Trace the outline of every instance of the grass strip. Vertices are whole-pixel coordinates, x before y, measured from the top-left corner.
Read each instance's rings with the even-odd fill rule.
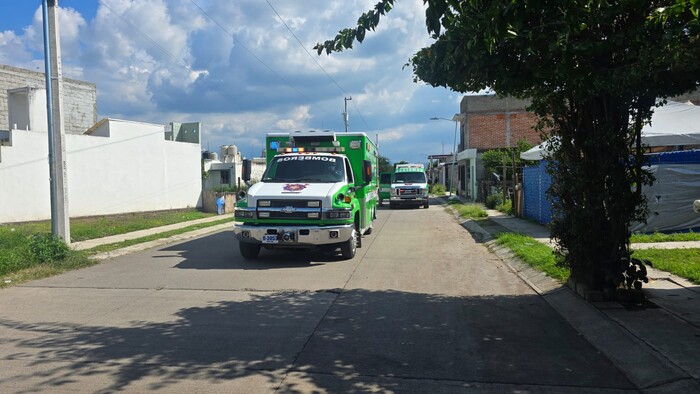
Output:
[[[642,234],[632,234],[630,241],[633,243],[646,243],[669,242],[679,242],[696,241],[700,241],[700,233],[690,232],[685,233],[678,233],[666,234],[662,233]]]
[[[526,263],[531,266],[562,282],[566,282],[569,276],[569,272],[568,268],[558,266],[553,251],[550,247],[539,242],[533,238],[517,233],[498,233],[495,238],[497,244],[507,247],[518,257]]]
[[[0,276],[0,288],[3,288],[23,283],[29,281],[49,277],[70,271],[95,265],[99,261],[89,258],[88,254],[83,251],[70,251],[64,260],[40,263],[11,272],[9,272]]]
[[[634,250],[633,257],[641,259],[647,259],[651,261],[654,268],[661,270],[666,271],[689,280],[696,284],[700,284],[700,248],[690,248],[686,249],[656,249]]]
[[[126,240],[124,241],[110,244],[102,245],[87,250],[85,251],[91,255],[107,252],[134,245],[170,237],[188,232],[210,227],[222,224],[229,223],[233,224],[233,220],[230,218],[210,222],[197,224],[174,230],[155,234],[148,236]]]
[[[473,203],[465,204],[457,201],[449,200],[447,203],[448,206],[457,211],[461,218],[466,218],[475,219],[488,217],[488,214],[485,210],[483,205]]]
[[[22,232],[0,226],[0,250],[4,250],[0,255],[0,288],[11,286],[33,280],[41,279],[74,270],[91,266],[100,263],[90,256],[100,252],[112,251],[120,248],[180,234],[225,223],[233,223],[231,217],[211,222],[196,224],[179,229],[153,235],[97,247],[83,251],[68,250],[65,258],[48,261],[43,261],[37,258],[35,251],[30,250],[28,240],[32,238]]]
[[[184,210],[145,212],[132,213],[97,217],[76,218],[70,219],[71,242],[76,242],[132,232],[140,230],[184,222],[214,216],[214,214],[202,212],[195,209]],[[32,234],[51,233],[51,221],[39,221],[31,222],[0,225],[0,229],[9,228],[16,232],[28,235]]]

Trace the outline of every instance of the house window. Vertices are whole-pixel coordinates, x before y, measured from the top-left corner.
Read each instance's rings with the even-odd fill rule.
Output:
[[[227,171],[221,171],[221,184],[230,184],[230,171],[226,170]]]

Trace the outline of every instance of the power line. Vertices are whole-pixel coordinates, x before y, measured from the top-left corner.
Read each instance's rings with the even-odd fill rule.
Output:
[[[295,87],[287,80],[278,73],[268,65],[254,53],[249,49],[229,31],[212,17],[193,0],[189,1],[203,14],[210,20],[214,23],[228,35],[234,40],[234,42],[240,46],[254,58],[276,76],[310,103],[323,112],[330,116],[330,113],[322,108],[316,104],[307,96]]]
[[[321,65],[316,59],[306,48],[303,44],[298,37],[281,16],[276,10],[269,0],[266,0],[266,2],[276,15],[306,53],[331,81],[347,96],[351,96]],[[352,103],[361,119],[369,131],[370,128],[361,113],[354,101]]]

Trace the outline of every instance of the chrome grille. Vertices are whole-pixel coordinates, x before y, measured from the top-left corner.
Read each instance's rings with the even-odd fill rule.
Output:
[[[398,191],[398,195],[403,196],[417,196],[419,193],[419,189],[413,188],[399,188]]]
[[[261,199],[258,202],[257,212],[260,219],[278,219],[282,220],[303,219],[321,219],[322,215],[322,204],[320,200],[299,200],[285,199],[271,200]],[[318,201],[318,207],[308,207],[309,201]],[[270,206],[260,206],[260,201],[270,201]],[[316,213],[318,214],[317,218],[309,218],[309,213]]]
[[[313,201],[317,201],[320,209],[321,205],[321,200],[303,200],[281,199],[272,199],[270,200],[264,200],[266,201],[270,201],[270,208],[283,208],[287,207],[302,208],[308,208],[308,203]],[[258,204],[258,208],[269,208],[267,207],[259,207],[259,199]]]

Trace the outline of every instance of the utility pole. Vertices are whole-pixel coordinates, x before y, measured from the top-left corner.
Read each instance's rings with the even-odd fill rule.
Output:
[[[347,134],[348,130],[348,122],[349,120],[347,108],[347,101],[352,100],[352,99],[351,95],[350,97],[345,97],[344,100],[344,110],[343,114],[345,126],[345,131]]]
[[[70,244],[70,229],[68,203],[66,159],[64,131],[64,123],[62,115],[62,74],[58,17],[58,0],[43,0],[42,5],[44,24],[44,46],[47,99],[48,142],[49,146],[49,165],[51,209],[52,235],[63,239],[66,244]]]

